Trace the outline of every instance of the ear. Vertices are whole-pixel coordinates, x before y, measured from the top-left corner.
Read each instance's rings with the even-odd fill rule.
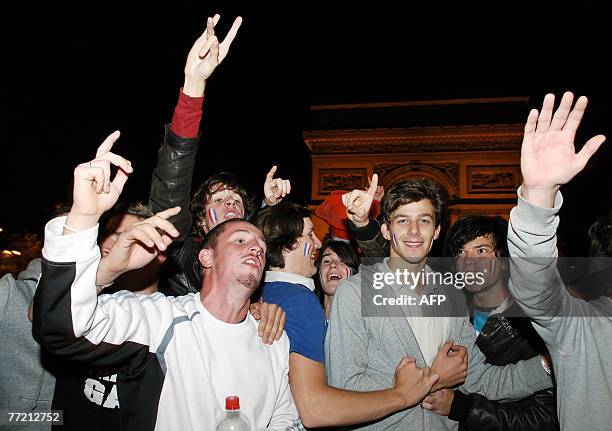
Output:
[[[383,223],[381,226],[381,232],[384,238],[389,241],[391,240],[391,234],[386,223]]]
[[[283,257],[285,258],[287,254],[288,254],[299,248],[300,248],[301,242],[301,238],[298,238],[294,244],[293,243],[291,247],[287,247],[283,248]]]
[[[203,248],[199,253],[198,255],[198,259],[200,264],[203,268],[208,269],[212,268],[213,262],[213,251],[210,249]]]
[[[437,240],[439,236],[441,229],[441,225],[437,225],[439,226],[435,229],[433,240]]]

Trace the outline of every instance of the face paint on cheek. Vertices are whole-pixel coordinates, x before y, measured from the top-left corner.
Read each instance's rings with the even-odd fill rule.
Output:
[[[215,209],[213,208],[209,208],[208,213],[208,214],[210,220],[213,225],[216,225],[218,218],[217,220],[217,215]]]
[[[346,278],[349,278],[352,274],[352,268],[351,268],[347,266],[346,269]]]
[[[398,242],[395,234],[393,232],[392,235],[392,240],[395,247],[398,247]]]
[[[311,242],[306,242],[304,245],[303,249],[303,253],[304,257],[306,257],[310,255]]]

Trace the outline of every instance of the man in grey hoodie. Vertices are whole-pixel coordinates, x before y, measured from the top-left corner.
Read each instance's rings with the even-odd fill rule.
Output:
[[[43,413],[50,412],[56,378],[43,366],[40,346],[32,336],[32,324],[28,317],[28,309],[31,303],[41,271],[41,259],[33,259],[16,280],[10,273],[3,276],[0,281],[0,359],[0,411]],[[32,422],[21,422],[14,427],[19,430],[41,430],[50,429],[51,425]],[[13,429],[6,421],[9,417],[2,417],[0,421],[3,429]]]
[[[371,265],[362,264],[359,274],[342,281],[338,287],[332,307],[325,346],[327,379],[331,385],[340,388],[359,391],[369,391],[391,386],[395,363],[403,356],[414,357],[418,367],[428,366],[441,378],[431,390],[453,387],[461,383],[463,391],[480,393],[491,399],[510,399],[526,397],[532,393],[552,386],[552,381],[544,369],[539,357],[501,367],[486,365],[484,356],[475,344],[476,334],[469,321],[464,297],[452,281],[448,284],[438,282],[439,278],[426,264],[433,242],[439,236],[442,206],[439,191],[436,184],[426,179],[413,179],[398,182],[387,191],[381,203],[382,217],[381,233],[390,243],[390,256]],[[456,430],[459,424],[416,405],[378,421],[372,422],[359,429],[378,430]],[[441,357],[467,353],[469,365],[466,375],[453,377],[452,370],[441,368]],[[350,212],[360,205],[358,201],[369,202],[369,198],[361,193],[353,193],[344,200]]]
[[[559,188],[580,172],[605,139],[601,134],[591,138],[578,153],[574,152],[574,138],[587,104],[586,97],[580,97],[572,110],[573,94],[566,92],[553,116],[554,97],[551,93],[545,97],[541,112],[532,109],[527,120],[521,152],[521,167],[523,182],[518,191],[518,204],[511,212],[508,240],[511,257],[511,280],[510,289],[516,301],[532,320],[535,329],[546,343],[551,355],[557,384],[557,409],[562,430],[606,430],[612,427],[612,346],[612,300],[609,295],[587,302],[573,297],[567,292],[556,268],[557,255],[556,232],[559,222],[559,212],[563,201]]]

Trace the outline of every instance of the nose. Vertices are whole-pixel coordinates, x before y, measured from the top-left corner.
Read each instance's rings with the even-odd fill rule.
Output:
[[[320,249],[322,245],[321,241],[320,241],[316,235],[316,234],[313,233],[313,240],[315,245],[315,249]]]
[[[258,256],[263,254],[263,249],[256,240],[250,244],[249,251],[254,254]]]
[[[409,234],[415,236],[419,234],[419,223],[417,222],[411,222],[409,226]]]
[[[225,206],[228,207],[233,207],[235,206],[237,201],[231,197],[228,197],[225,201]]]

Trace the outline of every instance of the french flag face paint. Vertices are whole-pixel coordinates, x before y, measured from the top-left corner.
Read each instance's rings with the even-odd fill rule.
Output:
[[[346,267],[345,269],[346,273],[346,278],[349,278],[352,274],[352,268],[351,268],[347,266]]]
[[[305,242],[304,245],[303,249],[303,253],[304,257],[308,257],[310,256],[310,252],[311,246],[312,244],[309,242]]]
[[[398,242],[395,234],[393,232],[392,235],[392,240],[395,247],[398,247]]]
[[[491,263],[490,268],[491,274],[494,274],[496,269],[496,261],[495,259],[491,259]]]
[[[218,221],[217,214],[214,208],[209,208],[208,211],[208,215],[211,222],[213,226],[217,224],[217,219]]]

